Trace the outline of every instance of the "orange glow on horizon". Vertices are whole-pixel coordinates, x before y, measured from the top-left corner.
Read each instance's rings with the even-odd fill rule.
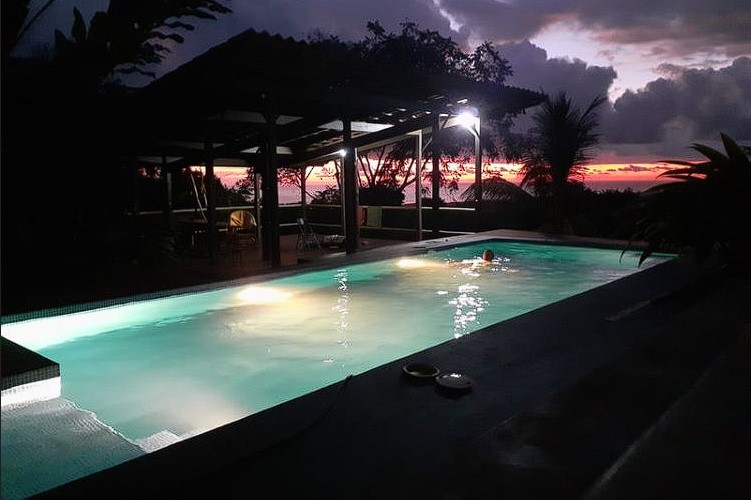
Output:
[[[655,181],[670,180],[665,178],[658,178],[658,175],[676,167],[657,162],[645,162],[643,163],[613,163],[591,164],[586,166],[586,172],[582,180],[584,183],[603,181],[623,182],[634,181]],[[503,179],[515,183],[520,181],[519,173],[520,165],[511,163],[491,163],[483,166],[483,178],[493,174],[499,174]],[[247,167],[215,167],[215,173],[226,186],[230,187],[246,175]],[[307,183],[312,186],[336,185],[336,181],[330,173],[334,170],[323,167],[310,167],[314,170],[307,179]],[[465,165],[465,170],[459,178],[459,183],[466,184],[474,182],[475,175],[472,165]],[[460,165],[450,165],[459,171]]]

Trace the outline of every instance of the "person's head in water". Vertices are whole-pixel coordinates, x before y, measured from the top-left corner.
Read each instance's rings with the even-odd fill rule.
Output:
[[[482,256],[482,260],[486,262],[491,262],[494,258],[494,254],[492,250],[488,249],[487,249],[483,252]]]

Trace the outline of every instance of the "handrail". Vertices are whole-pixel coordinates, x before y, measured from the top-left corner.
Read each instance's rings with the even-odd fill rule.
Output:
[[[417,229],[410,221],[417,216],[408,214],[415,211],[415,206],[382,206],[384,217],[383,221],[387,223],[376,226],[363,225],[359,227],[370,232],[398,234],[416,233]],[[466,229],[474,229],[475,225],[474,220],[463,220],[475,212],[475,208],[444,206],[440,206],[437,215],[442,218],[448,216],[440,225],[441,231],[455,233],[466,233]],[[307,204],[306,211],[311,215],[317,210],[328,210],[329,220],[324,216],[310,218],[310,224],[321,229],[326,229],[336,231],[341,228],[341,223],[337,223],[332,219],[337,217],[330,212],[337,212],[341,210],[341,205],[325,204]],[[224,213],[240,209],[255,210],[255,205],[242,205],[238,206],[216,207],[217,212]],[[289,229],[297,225],[293,220],[286,221],[288,216],[284,215],[278,227],[284,229]],[[165,214],[163,210],[157,211],[143,211],[136,214],[130,213],[129,216],[157,216]],[[296,211],[302,208],[301,203],[279,206],[284,211]],[[173,214],[191,214],[197,212],[198,208],[174,209]],[[429,215],[434,212],[432,207],[422,206],[423,214]],[[385,218],[385,213],[392,213],[393,215]],[[359,205],[363,208],[367,208],[371,205]],[[405,213],[404,217],[394,212]],[[451,218],[451,212],[457,215]]]

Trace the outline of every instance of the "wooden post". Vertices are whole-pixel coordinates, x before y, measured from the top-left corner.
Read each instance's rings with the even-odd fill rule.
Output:
[[[209,139],[204,142],[205,162],[205,170],[204,183],[207,194],[207,221],[208,227],[207,231],[209,256],[212,261],[216,263],[217,251],[217,242],[218,244],[216,221],[217,223],[216,212],[216,195],[214,171],[213,141]]]
[[[307,166],[303,166],[301,169],[301,209],[302,217],[307,220],[307,213],[306,186]]]
[[[162,176],[164,180],[165,192],[165,206],[164,204],[165,217],[170,231],[174,231],[173,192],[173,184],[172,173],[169,169],[166,156],[162,156],[161,169]]]
[[[479,225],[479,216],[482,206],[483,189],[482,182],[482,154],[480,140],[480,118],[478,114],[476,121],[476,127],[473,131],[475,151],[475,207],[478,217],[477,222]]]
[[[343,142],[345,154],[342,159],[344,180],[344,200],[345,248],[347,253],[351,253],[356,252],[359,246],[358,203],[358,195],[356,175],[356,160],[357,150],[352,146],[351,121],[347,116],[343,121]]]
[[[139,214],[140,210],[140,203],[139,174],[138,164],[137,159],[132,159],[130,171],[131,169],[133,204],[133,214],[136,219]]]
[[[432,127],[432,142],[433,146],[432,163],[432,172],[431,176],[432,184],[432,229],[433,237],[438,237],[440,230],[439,207],[440,183],[440,157],[441,153],[440,128],[440,118],[437,112]]]
[[[264,259],[270,259],[272,269],[281,267],[281,252],[279,222],[278,187],[276,125],[277,115],[271,110],[266,114],[267,126],[265,146],[263,152],[264,169],[262,182],[263,186],[263,213],[266,224],[264,228]]]
[[[255,215],[256,223],[256,241],[261,243],[262,239],[261,209],[260,200],[261,200],[260,193],[260,180],[257,165],[253,165],[253,170],[254,196]]]
[[[422,144],[422,130],[419,130],[416,137],[415,152],[415,172],[416,177],[415,182],[415,192],[417,223],[417,241],[422,241],[422,236],[423,225],[422,222],[422,199],[421,187],[422,189],[421,178],[422,152],[423,145]]]

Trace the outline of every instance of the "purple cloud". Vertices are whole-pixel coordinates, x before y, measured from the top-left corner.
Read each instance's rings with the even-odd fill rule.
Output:
[[[729,66],[719,69],[686,69],[673,65],[662,68],[671,73],[672,79],[660,78],[647,84],[645,88],[635,92],[629,90],[616,100],[613,106],[614,112],[607,117],[604,138],[613,143],[641,143],[674,142],[686,145],[696,140],[716,138],[722,131],[739,140],[751,140],[751,58],[743,57],[737,59]]]

